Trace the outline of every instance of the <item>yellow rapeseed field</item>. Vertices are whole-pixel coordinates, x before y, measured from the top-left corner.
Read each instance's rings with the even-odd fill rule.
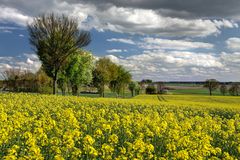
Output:
[[[124,99],[83,98],[68,96],[58,96],[30,94],[0,94],[0,159],[12,160],[17,159],[54,159],[58,160],[67,159],[112,159],[125,160],[158,159],[162,160],[167,159],[240,159],[240,98],[234,97],[229,97],[189,96],[179,96],[175,95],[159,96],[151,96],[141,95],[133,99]]]

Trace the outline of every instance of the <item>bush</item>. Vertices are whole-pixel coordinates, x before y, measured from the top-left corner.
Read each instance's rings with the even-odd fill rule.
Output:
[[[156,88],[153,86],[148,86],[146,89],[146,94],[156,94]]]

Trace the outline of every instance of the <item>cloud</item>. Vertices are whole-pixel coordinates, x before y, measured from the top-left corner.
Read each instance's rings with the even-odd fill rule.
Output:
[[[7,69],[12,68],[20,69],[23,70],[27,70],[33,72],[37,72],[39,69],[41,65],[41,63],[35,54],[26,54],[26,53],[20,56],[12,57],[0,57],[0,72],[2,72]]]
[[[154,9],[146,7],[142,7],[132,6],[133,7],[126,6],[122,3],[114,1],[108,1],[100,4],[95,1],[69,1],[55,0],[44,3],[36,2],[25,2],[22,0],[15,2],[8,2],[3,0],[3,4],[8,5],[8,7],[2,6],[0,13],[3,13],[2,20],[6,20],[23,25],[28,20],[40,13],[48,13],[52,11],[59,13],[63,13],[77,18],[79,22],[79,27],[83,29],[90,29],[94,28],[100,31],[110,30],[115,32],[135,34],[141,34],[145,35],[148,34],[164,36],[179,36],[202,37],[212,35],[216,35],[220,33],[221,28],[231,28],[238,27],[237,23],[223,18],[219,19],[212,19],[204,17],[193,17],[189,18],[183,17],[171,17],[165,13],[168,11],[162,12],[158,9]],[[147,5],[144,1],[140,3]],[[22,10],[27,14],[22,14]],[[180,12],[183,10],[175,10]],[[153,4],[158,2],[153,1]],[[137,4],[140,0],[135,2]],[[32,8],[35,8],[34,12]]]
[[[195,42],[188,40],[171,40],[167,39],[155,38],[147,37],[149,38],[143,38],[143,42],[140,42],[139,44],[140,48],[147,49],[162,49],[179,50],[183,50],[200,49],[211,49],[215,46],[213,44],[201,42]]]
[[[13,33],[14,30],[22,30],[22,28],[20,27],[4,26],[0,26],[0,34],[1,32],[4,33]],[[0,21],[1,23],[1,19]]]
[[[4,6],[0,6],[0,21],[5,22],[12,22],[17,24],[21,26],[26,26],[24,25],[28,24],[26,23],[31,21],[31,17],[30,17],[26,15],[25,15],[18,10],[17,9]]]
[[[226,40],[226,42],[227,48],[233,51],[240,51],[240,38],[236,37],[233,37]]]
[[[126,8],[120,8],[113,6],[103,11],[96,13],[96,17],[103,23],[97,24],[97,28],[123,33],[138,34],[151,34],[165,36],[183,36],[198,37],[202,37],[214,34],[216,35],[220,33],[220,28],[225,27],[229,28],[238,27],[236,23],[226,20],[214,20],[214,21],[206,19],[183,19],[179,18],[165,17],[153,10],[140,9]],[[225,25],[225,23],[233,24],[231,25]]]
[[[238,68],[240,67],[240,53],[222,53],[218,55],[211,53],[173,51],[162,51],[157,50],[153,51],[146,51],[140,54],[124,57],[125,58],[112,55],[105,56],[109,58],[114,62],[124,66],[131,72],[135,80],[140,80],[144,78],[149,78],[157,81],[162,80],[171,80],[169,81],[178,80],[204,80],[210,78],[215,78],[221,81],[229,81],[233,80],[238,81],[240,78],[240,72]]]
[[[123,43],[130,44],[134,45],[136,43],[134,41],[130,39],[118,38],[110,38],[112,39],[107,39],[108,42],[118,42]]]
[[[111,50],[106,50],[107,53],[116,53],[127,52],[127,50],[117,49],[109,49]]]
[[[222,52],[221,55],[221,59],[225,64],[229,66],[233,66],[238,70],[239,70],[240,64],[240,52],[236,52],[230,53]]]
[[[204,17],[231,18],[238,18],[240,14],[239,12],[240,8],[240,1],[238,0],[210,0],[212,1],[206,0],[193,0],[195,1],[189,0],[180,1],[162,0],[124,0],[118,1],[120,0],[102,0],[100,4],[98,0],[88,0],[88,3],[91,3],[100,6],[105,3],[105,4],[112,5],[119,7],[126,7],[135,8],[148,9],[157,11],[165,16],[170,17],[194,18]]]

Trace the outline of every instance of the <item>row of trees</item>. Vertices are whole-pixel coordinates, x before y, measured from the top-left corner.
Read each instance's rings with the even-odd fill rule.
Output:
[[[83,52],[80,48],[88,45],[91,40],[89,32],[79,31],[78,26],[77,20],[68,17],[64,15],[60,16],[52,14],[47,14],[40,17],[36,17],[31,24],[28,25],[28,29],[30,37],[30,42],[42,63],[42,68],[51,79],[52,77],[53,89],[53,94],[56,94],[57,86],[61,89],[63,94],[64,94],[67,87],[70,83],[73,95],[77,95],[80,85],[92,85],[96,87],[100,95],[104,97],[104,89],[106,85],[110,88],[112,92],[116,93],[117,98],[120,94],[124,95],[124,91],[127,86],[131,81],[131,74],[127,71],[121,66],[115,64],[108,59],[104,58],[100,59],[93,65],[93,59],[92,55],[87,52]]]
[[[130,73],[121,66],[114,63],[108,58],[101,58],[95,62],[92,55],[90,52],[79,50],[76,53],[70,56],[67,61],[58,74],[57,82],[57,86],[61,91],[63,95],[70,92],[74,95],[79,95],[79,88],[83,86],[87,86],[90,88],[96,88],[101,97],[105,97],[104,92],[106,85],[112,92],[116,94],[116,97],[123,96],[124,98],[125,89],[129,89],[133,96],[139,94],[140,87],[137,82],[131,81],[132,77]],[[23,71],[19,69],[8,69],[2,74],[4,78],[3,88],[8,91],[19,92],[28,92],[49,93],[50,87],[54,87],[52,82],[54,81],[44,72],[43,68],[39,68],[41,69],[36,73],[32,73],[27,71]]]
[[[18,69],[10,68],[12,69],[8,69],[1,73],[1,77],[2,76],[4,80],[1,81],[1,85],[0,89],[4,91],[19,92],[31,92],[46,93],[50,93],[51,91],[51,80],[42,69],[35,73],[30,72],[25,70],[25,71]]]
[[[219,89],[222,95],[226,95],[228,93],[233,96],[238,96],[240,93],[240,87],[238,83],[232,83],[229,88],[226,84],[221,84],[220,86],[220,82],[219,82],[215,79],[207,79],[205,82],[205,83],[204,87],[208,88],[210,96],[211,94],[212,96],[212,93],[214,90]]]
[[[79,87],[89,85],[92,87],[96,87],[101,97],[104,97],[104,90],[105,86],[109,87],[111,91],[115,93],[117,98],[121,94],[124,96],[125,89],[131,81],[132,77],[130,73],[121,66],[118,65],[106,58],[100,58],[99,60],[95,61],[92,54],[90,52],[82,50],[81,48],[88,45],[91,40],[90,33],[85,31],[79,31],[77,20],[63,15],[61,16],[53,14],[46,14],[35,18],[31,24],[28,24],[28,28],[30,39],[30,43],[38,56],[42,64],[42,67],[40,71],[46,73],[47,77],[49,77],[52,84],[52,93],[56,94],[59,87],[63,94],[65,94],[66,90],[71,90],[73,95],[77,95],[79,92]],[[6,70],[5,75],[5,85],[12,91],[24,91],[30,89],[34,92],[38,92],[39,85],[38,84],[38,74],[28,73],[20,71],[16,74],[15,70],[11,70],[12,76]],[[133,89],[137,94],[137,87],[133,87],[129,87],[133,93]]]

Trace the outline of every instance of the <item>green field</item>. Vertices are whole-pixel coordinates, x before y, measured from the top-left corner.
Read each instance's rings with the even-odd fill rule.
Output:
[[[192,95],[190,94],[205,95],[209,95],[209,91],[205,88],[199,88],[195,89],[179,89],[171,90],[170,89],[169,94],[187,94]],[[214,95],[221,95],[220,91],[218,90],[216,90],[211,93]]]

